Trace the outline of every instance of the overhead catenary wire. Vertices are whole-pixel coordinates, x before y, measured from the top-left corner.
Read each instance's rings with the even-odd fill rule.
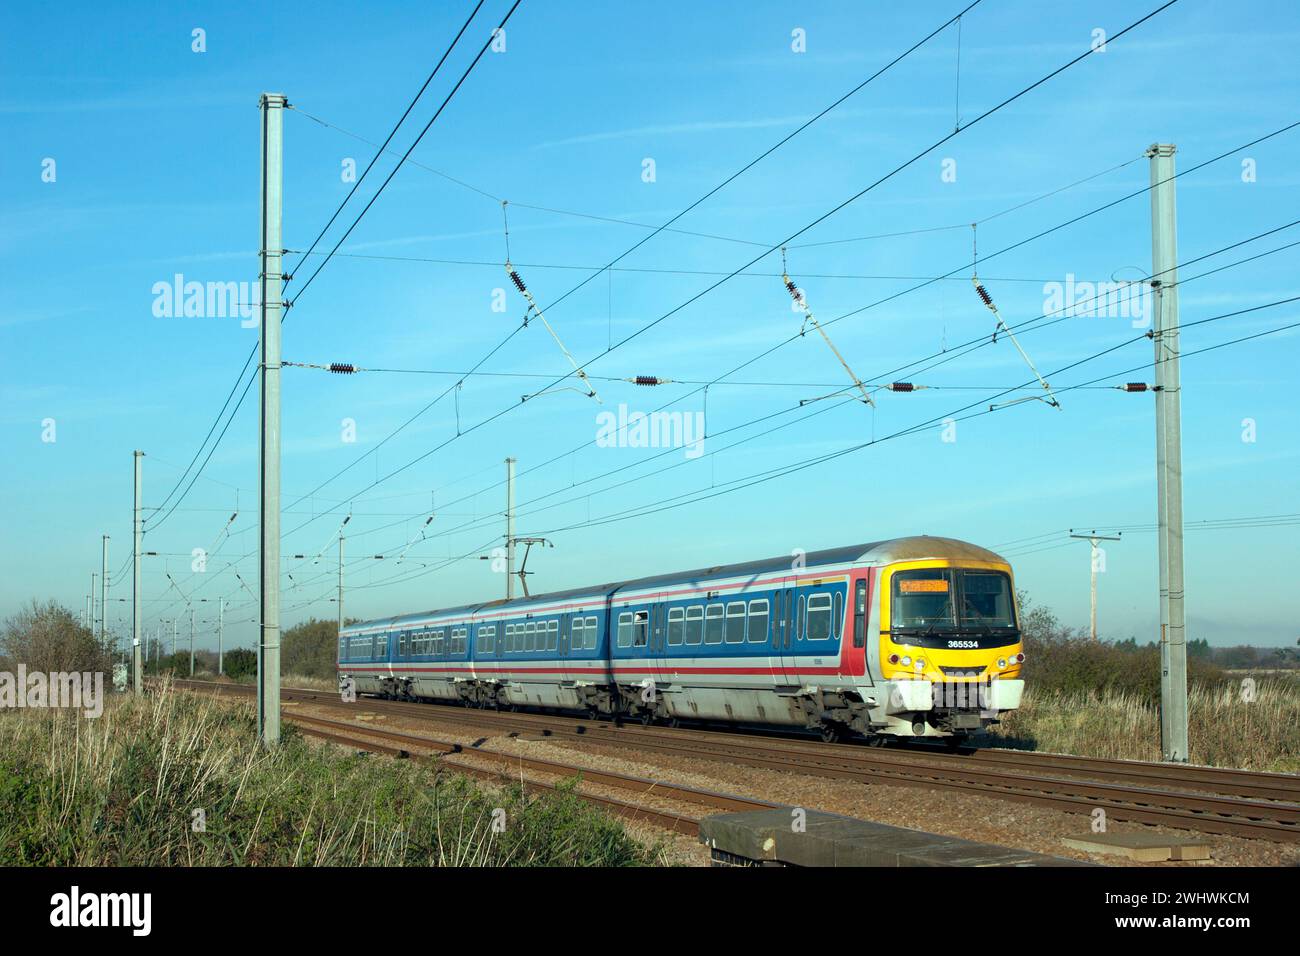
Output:
[[[672,497],[648,506],[640,506],[594,520],[548,529],[542,533],[553,534],[582,527],[590,527],[649,514],[712,498],[725,493],[784,476],[890,439],[904,436],[947,421],[953,420],[952,416],[966,412],[984,403],[976,402],[954,410],[942,416],[905,428],[879,439],[873,439],[812,460],[783,466],[738,479],[742,484],[734,488],[728,488],[736,482],[723,483],[722,487],[711,485],[702,496],[699,490]],[[1262,305],[1221,314],[1182,324],[1181,328],[1189,328],[1257,312],[1261,310],[1300,301],[1300,295],[1267,303]],[[1203,353],[1298,327],[1300,322],[1240,337],[1204,348],[1182,353],[1184,357]],[[1053,375],[1072,369],[1148,337],[1145,333],[1099,351],[1055,370]],[[1144,365],[1118,372],[1112,372],[1088,382],[1065,387],[1060,391],[1067,391],[1148,367]],[[990,404],[987,409],[964,416],[963,420],[1005,409],[1007,405]],[[1014,390],[1013,387],[989,398],[995,399]],[[1014,388],[1020,388],[1033,384],[1031,380]],[[685,462],[677,462],[668,468],[680,467]],[[415,572],[410,577],[416,577],[425,572]],[[660,469],[657,473],[670,469]],[[452,531],[469,529],[459,528]],[[711,452],[710,457],[718,453]]]
[[[732,174],[664,223],[656,227],[646,236],[546,306],[547,310],[553,308],[583,287],[599,274],[613,266],[669,227],[765,159],[815,123],[942,32],[955,21],[954,16],[932,31],[846,93]],[[453,389],[454,385],[434,399],[396,429],[383,438],[378,444],[356,458],[316,487],[317,491],[336,480],[372,454],[433,407]],[[479,363],[474,368],[479,367],[524,327],[520,324]],[[378,480],[346,500],[351,500],[390,477],[396,472]],[[431,451],[403,467],[400,471],[427,457],[445,445],[440,445]],[[968,12],[983,0],[975,0],[960,12]],[[457,429],[457,438],[468,433]],[[287,533],[292,533],[306,525],[300,525]],[[502,412],[489,421],[499,417]]]
[[[463,85],[497,36],[504,28],[523,0],[515,0],[494,31],[484,43],[428,121],[400,159],[320,264],[309,276],[287,305],[294,306],[329,262],[342,244],[357,226],[387,187]]]
[[[1248,243],[1273,234],[1284,229],[1300,224],[1300,219],[1290,223],[1261,232],[1246,239],[1236,241],[1185,261],[1179,264],[1179,268],[1214,257],[1232,249],[1238,248]],[[1293,243],[1266,252],[1251,256],[1241,260],[1201,272],[1190,276],[1184,275],[1179,284],[1186,284],[1233,267],[1252,261],[1295,245]],[[927,358],[934,358],[938,356],[943,357],[928,367],[933,368],[961,357],[965,353],[957,350],[935,353]],[[794,411],[794,407],[776,412],[725,430],[723,433],[738,430],[748,425],[757,423],[767,419]],[[1085,299],[1070,306],[1050,312],[1036,320],[1029,320],[1019,325],[1028,326],[1040,321],[1050,315],[1057,315],[1063,312],[1068,313],[1071,308],[1085,304],[1089,301]],[[567,457],[573,453],[582,449],[585,445],[561,453],[525,472],[528,473]],[[965,344],[974,348],[985,347],[991,342],[987,336],[980,336]],[[498,486],[498,482],[493,485],[452,501],[448,506],[452,506]],[[733,368],[728,372],[712,381],[716,382],[726,375],[730,375],[756,360],[750,359]],[[909,367],[920,364],[917,360],[907,365],[896,367],[883,375],[887,376],[892,375]],[[616,469],[612,472],[606,472],[605,476],[621,471],[638,466],[640,462]],[[541,500],[568,489],[561,489],[546,495],[540,496]],[[1057,322],[1066,320],[1071,317],[1067,314],[1051,321]],[[760,355],[768,354],[785,343],[780,343]],[[585,479],[578,484],[585,484],[602,476],[596,476],[592,478]],[[460,530],[463,526],[457,526],[444,534]],[[526,506],[539,499],[534,499],[523,504]],[[650,460],[667,453],[662,451],[660,455],[652,456]],[[786,340],[786,342],[793,341],[795,337]],[[1077,387],[1094,387],[1092,386],[1073,386]],[[373,530],[384,530],[381,528]],[[1111,388],[1115,386],[1105,386]],[[696,392],[701,390],[696,388]]]
[[[614,344],[601,355],[606,355],[634,340],[716,289],[733,277],[778,249],[819,225],[956,136],[987,119],[1093,54],[1096,50],[1091,47],[988,109],[957,130],[945,135],[820,216],[810,222],[729,274]],[[519,406],[513,404],[489,416],[381,478],[376,480],[352,497],[358,496],[431,455],[452,441],[506,415]],[[814,118],[717,187],[668,222],[669,225],[710,196],[813,122]],[[1108,42],[1114,42],[1179,1],[1167,0],[1163,4],[1114,33]],[[568,297],[594,278],[595,273],[555,301],[552,306]],[[630,250],[610,262],[611,266],[631,252]],[[633,249],[642,246],[651,237],[644,237]],[[292,530],[303,528],[314,519],[310,519]],[[895,63],[907,54],[902,54],[890,63]],[[556,380],[552,385],[559,384],[567,375]],[[594,358],[580,365],[584,369]],[[887,66],[872,76],[879,76]],[[828,107],[819,117],[834,107]],[[911,48],[916,49],[924,40]]]
[[[1190,263],[1202,261],[1205,259],[1213,257],[1221,254],[1225,251],[1236,248],[1240,246],[1256,240],[1264,236],[1270,235],[1283,229],[1289,228],[1297,223],[1293,222],[1288,224],[1271,229],[1246,239],[1235,242],[1219,248],[1210,252],[1186,261],[1180,265],[1184,266]],[[1230,268],[1245,262],[1252,261],[1266,255],[1279,251],[1279,249],[1274,249],[1264,253],[1259,254],[1237,262],[1215,268],[1196,275],[1183,278],[1182,283],[1190,282],[1207,275],[1219,272],[1225,269]],[[543,467],[545,464],[552,463],[562,457],[565,457],[570,453],[566,452],[537,467]],[[464,525],[451,529],[447,532],[441,534],[454,533],[466,530]],[[987,336],[981,336],[979,339],[971,341],[983,344],[988,344],[988,340]],[[1071,388],[1076,388],[1091,387],[1085,384],[1081,385],[1071,386]],[[949,355],[944,358],[943,361],[949,361],[955,356]],[[731,371],[733,372],[745,366],[746,362]],[[1024,325],[1032,324],[1035,320],[1028,320]],[[1074,303],[1075,307],[1083,303]],[[1284,246],[1280,249],[1288,248],[1288,246]],[[1056,310],[1059,312],[1068,310]],[[1059,319],[1055,321],[1060,321],[1064,319]],[[457,499],[461,501],[466,499]],[[550,496],[542,496],[543,498]],[[905,366],[899,368],[905,368]]]
[[[1209,321],[1217,321],[1250,313],[1262,310],[1262,308],[1268,308],[1276,306],[1279,304],[1289,304],[1296,299],[1282,299],[1277,302],[1269,303],[1262,306],[1247,308],[1235,312],[1223,313],[1223,315],[1213,316],[1208,319],[1193,321],[1193,323],[1184,323],[1182,328],[1193,328],[1193,326],[1209,323]],[[1089,356],[1089,361],[1093,358],[1098,358],[1102,355],[1109,354],[1110,351],[1114,351],[1136,342],[1143,341],[1144,338],[1147,338],[1147,334],[1144,333],[1137,336],[1129,338],[1115,346],[1111,346],[1093,356]],[[628,470],[628,468],[637,467],[641,464],[645,463],[645,460],[652,460],[664,457],[664,455],[671,454],[673,449],[660,450],[658,454],[653,455],[648,459],[643,460],[643,462],[639,462],[618,468],[611,472],[606,472],[606,475],[600,476],[594,476],[593,479],[588,479],[588,481],[593,480],[597,480],[601,477],[607,476],[620,471]],[[724,433],[736,431],[741,428],[748,427],[748,425],[757,423],[760,421],[775,418],[778,416],[783,415],[792,410],[785,408],[785,410],[780,410],[764,416],[760,419],[746,422],[728,429],[724,429]],[[1097,382],[1107,377],[1115,377],[1113,376],[1105,376],[1096,380],[1082,384],[1074,385],[1062,390],[1073,390],[1087,388],[1093,388]],[[550,497],[563,492],[569,489],[559,489],[558,492],[551,493],[546,496],[540,496],[522,504],[524,509],[539,499]],[[1117,373],[1117,375],[1127,375],[1127,373],[1133,372],[1145,368],[1145,365],[1139,365],[1139,367],[1128,369],[1124,372]],[[1022,386],[1016,386],[1012,389],[1005,389],[996,395],[995,398],[1014,392],[1015,388],[1022,388]],[[575,498],[568,502],[561,503],[569,503],[583,497],[590,497],[590,494],[600,493],[602,492],[581,494]],[[1066,365],[1065,369],[1057,369],[1057,371],[1065,371],[1075,366],[1073,364]],[[787,423],[787,425],[779,425],[779,428],[788,427],[789,424],[797,424],[795,423]],[[749,441],[758,436],[752,436],[748,438],[743,441]],[[1270,330],[1270,332],[1261,334],[1272,334],[1278,330]],[[1184,352],[1184,355],[1196,354],[1194,352]],[[777,429],[768,429],[768,432],[764,432],[763,434],[769,433]],[[618,486],[628,484],[626,480]],[[458,531],[462,528],[455,528],[451,531]],[[964,410],[975,406],[965,406]],[[642,476],[635,480],[641,480],[641,477],[648,477]],[[1114,388],[1114,386],[1108,386],[1108,388]],[[659,472],[651,472],[652,475]],[[524,514],[529,514],[525,510]]]
[[[194,466],[194,464],[202,454],[204,449],[219,425],[226,410],[229,406],[231,399],[235,394],[244,376],[248,371],[258,350],[257,344],[250,351],[240,372],[237,376],[218,415],[214,419],[203,442],[199,446],[191,460],[190,464],[186,468],[181,477],[163,501],[163,507],[169,502],[176,491],[185,481],[186,477]],[[385,145],[389,142],[396,133],[398,129],[436,74],[477,13],[482,4],[483,0],[479,0],[470,16],[457,34],[455,39],[444,54],[421,88],[420,93],[414,98],[402,117],[394,127],[385,141]],[[316,245],[328,230],[329,226],[333,224],[339,214],[365,178],[366,175],[377,160],[382,150],[373,157],[363,174],[354,185],[353,189],[339,206],[331,217],[325,228],[321,232],[311,246],[309,251],[313,250]],[[211,458],[212,453],[220,442],[225,433],[243,401],[249,387],[245,385],[244,390],[240,395],[239,401],[231,412],[230,416],[226,421],[226,425],[222,427],[221,432],[206,456],[202,465],[200,465],[196,476],[201,473],[203,469]],[[169,510],[162,518],[152,522],[151,527],[157,527],[167,520],[173,512]],[[181,494],[182,500],[189,491],[193,486],[194,482],[192,479]],[[282,312],[281,321],[287,316],[288,307],[294,303],[292,301],[285,304],[285,308]],[[313,273],[307,284],[317,276],[326,263],[322,263],[320,267]],[[516,0],[515,6],[511,8],[505,19],[509,19],[509,17],[517,6],[520,0]],[[372,197],[371,204],[383,189],[382,185],[380,190],[376,192],[375,197]],[[421,135],[421,139],[428,128],[427,125]],[[305,284],[302,290],[299,291],[298,295],[306,288]],[[297,297],[295,295],[293,301],[296,301]],[[251,385],[252,378],[250,377],[249,381]],[[457,89],[461,85],[458,82]],[[419,137],[415,142],[419,143]],[[398,169],[402,165],[399,162]],[[360,215],[356,221],[360,221]],[[463,75],[461,82],[465,79]],[[447,105],[445,100],[443,106]],[[368,210],[370,204],[365,208]],[[432,119],[429,124],[432,125]],[[387,186],[387,180],[384,185]],[[361,215],[364,215],[364,209]],[[353,225],[355,228],[356,222]],[[502,23],[504,26],[504,19]]]

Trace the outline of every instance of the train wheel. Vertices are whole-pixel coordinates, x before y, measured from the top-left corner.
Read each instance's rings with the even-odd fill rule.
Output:
[[[843,736],[843,729],[840,725],[833,722],[826,722],[822,724],[820,731],[823,742],[830,743],[836,743],[840,742]]]
[[[648,726],[652,724],[654,720],[654,712],[646,711],[640,714],[640,721],[643,726]]]

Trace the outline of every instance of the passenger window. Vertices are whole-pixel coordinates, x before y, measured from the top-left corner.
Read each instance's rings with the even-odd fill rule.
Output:
[[[620,647],[630,647],[632,643],[633,627],[633,616],[631,612],[624,612],[619,614],[618,624],[617,645]]]
[[[585,649],[595,649],[597,645],[598,634],[597,627],[597,617],[586,617],[586,638]]]
[[[537,649],[536,638],[536,622],[529,622],[525,623],[525,641],[524,648],[525,652],[532,652]]]
[[[831,636],[832,598],[830,594],[824,593],[818,593],[809,596],[807,600],[805,631],[805,635],[808,640],[826,640]]]
[[[694,606],[687,609],[686,616],[685,639],[686,645],[698,645],[702,642],[704,610],[702,606]]]
[[[764,643],[767,639],[767,633],[769,613],[769,603],[767,599],[750,600],[748,607],[748,641],[752,643]]]
[[[721,603],[708,605],[706,613],[705,626],[705,644],[722,644],[724,633],[725,608]]]
[[[667,643],[674,646],[683,644],[684,634],[685,608],[671,608],[668,613],[667,634]]]
[[[727,643],[732,644],[745,642],[746,605],[742,602],[730,602],[726,607],[725,639]]]
[[[549,651],[555,651],[558,646],[558,634],[559,624],[558,620],[551,620],[548,625],[546,643],[546,649]]]

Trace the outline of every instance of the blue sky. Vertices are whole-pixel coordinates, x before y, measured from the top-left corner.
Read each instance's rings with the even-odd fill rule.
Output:
[[[603,405],[572,390],[519,402],[568,370],[563,353],[535,320],[481,367],[538,377],[472,376],[385,443],[383,439],[458,381],[456,375],[284,369],[285,622],[334,614],[335,535],[348,512],[347,612],[367,618],[497,596],[505,587],[486,555],[502,532],[504,457],[518,458],[519,532],[554,541],[529,560],[534,591],[916,533],[962,537],[1011,555],[1021,587],[1075,625],[1087,624],[1089,554],[1066,529],[1129,529],[1108,551],[1099,612],[1103,637],[1154,639],[1158,617],[1152,396],[1094,387],[1061,392],[1061,411],[1030,400],[942,428],[1031,377],[971,288],[972,221],[978,221],[979,273],[1009,323],[1034,319],[1066,281],[1140,280],[1151,268],[1150,205],[1144,194],[990,260],[984,257],[1148,185],[1147,145],[1172,141],[1182,170],[1298,121],[1300,12],[1286,2],[1207,4],[1184,0],[930,153],[790,243],[789,270],[831,336],[862,380],[930,385],[912,394],[876,392],[874,411],[842,393],[849,380],[815,332],[801,338],[775,252],[640,334],[635,334],[942,138],[1160,4],[983,1],[949,28],[627,258],[545,313],[567,347],[596,376],[709,381],[786,342],[709,389],[704,449],[608,448],[597,442],[600,412],[668,410],[691,422],[707,408],[699,386],[595,380]],[[145,450],[145,506],[162,505],[212,423],[258,334],[231,316],[156,316],[158,282],[256,283],[260,92],[285,92],[284,244],[304,251],[347,193],[345,162],[364,168],[383,139],[473,6],[467,2],[354,4],[11,5],[4,10],[0,246],[4,259],[0,428],[6,450],[0,616],[37,596],[81,608],[107,533],[113,572],[130,553],[132,449]],[[647,234],[673,216],[962,9],[966,4],[738,3],[587,4],[525,0],[506,28],[505,51],[489,53],[284,324],[284,360],[403,370],[468,370],[521,323],[525,305],[506,278],[501,198],[509,200],[510,256],[544,308]],[[1222,520],[1296,513],[1299,423],[1293,385],[1299,339],[1294,328],[1183,360],[1188,635],[1218,644],[1295,641],[1294,522]],[[251,643],[256,580],[257,388],[253,389],[180,507],[146,534],[146,628],[197,608],[201,646],[211,646],[214,601],[226,598],[229,643]],[[1298,219],[1300,130],[1290,130],[1178,180],[1179,260],[1194,259]],[[1180,315],[1184,325],[1299,295],[1295,226],[1184,268]],[[1044,373],[1114,349],[1049,379],[1053,387],[1151,380],[1152,347],[1129,315],[1082,315],[1023,333],[1021,343]],[[509,5],[492,0],[393,142],[404,152]],[[1294,302],[1185,328],[1185,352],[1300,322]],[[928,422],[936,424],[759,484],[745,480]],[[348,224],[397,160],[384,156],[339,220]],[[129,621],[129,573],[110,589],[109,626]],[[289,255],[291,296],[321,260]],[[943,364],[894,370],[950,348]],[[949,271],[953,278],[874,304]],[[193,549],[209,550],[205,572],[193,571]],[[1192,282],[1193,274],[1270,253]]]

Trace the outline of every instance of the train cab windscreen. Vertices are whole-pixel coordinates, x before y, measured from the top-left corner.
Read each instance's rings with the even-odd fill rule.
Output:
[[[892,584],[891,631],[895,636],[906,636],[909,644],[922,644],[925,639],[940,635],[945,638],[959,635],[979,640],[979,646],[993,646],[1015,642],[1018,638],[1010,579],[1004,572],[975,569],[934,568],[901,571],[894,574]]]

